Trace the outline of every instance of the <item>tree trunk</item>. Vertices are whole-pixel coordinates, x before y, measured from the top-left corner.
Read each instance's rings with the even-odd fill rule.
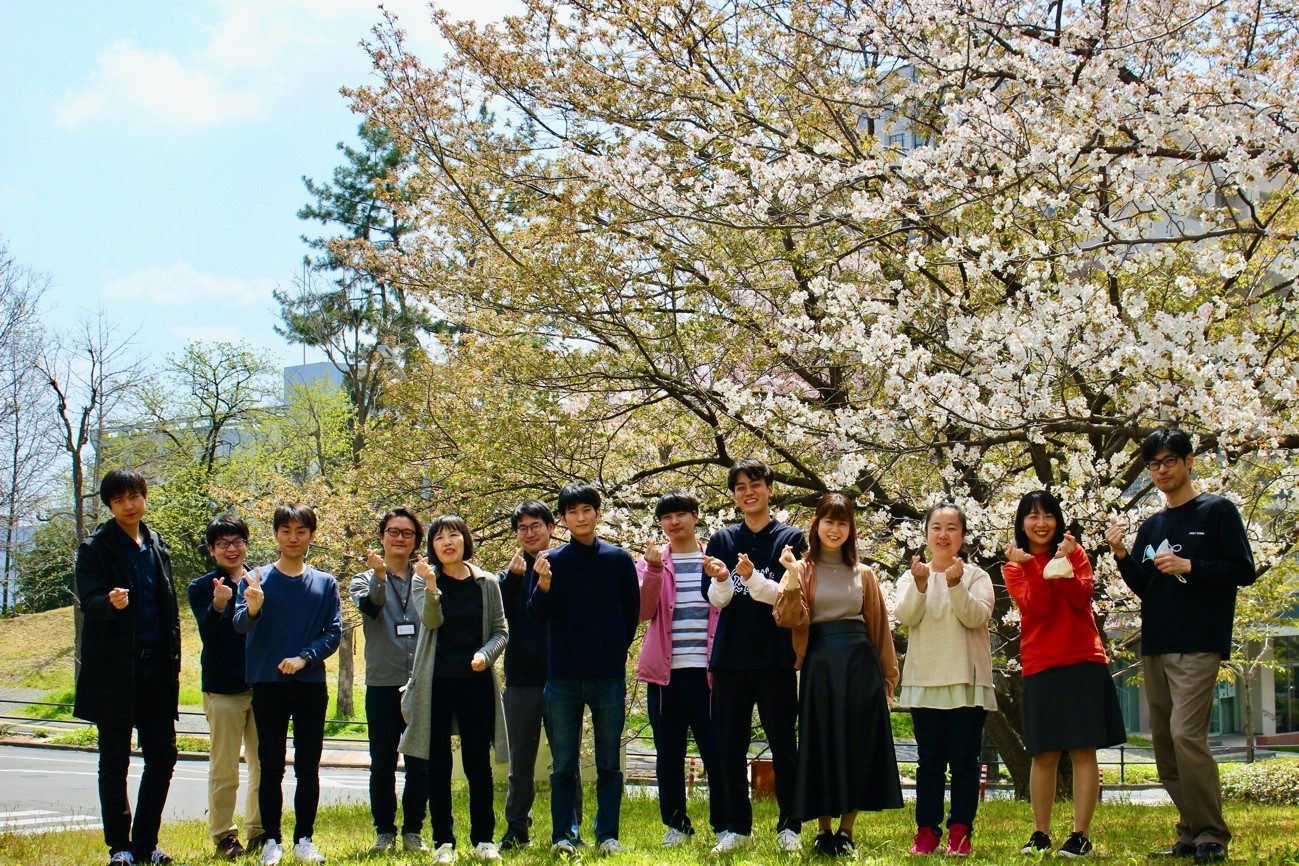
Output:
[[[1238,668],[1236,672],[1242,699],[1242,723],[1245,739],[1245,761],[1252,764],[1255,760],[1256,745],[1253,712],[1252,686],[1250,673],[1253,666],[1247,662]],[[1248,660],[1248,650],[1245,654]]]
[[[1017,799],[1027,799],[1029,791],[1029,779],[1031,762],[1026,753],[1021,736],[1009,722],[1003,705],[1002,712],[989,713],[987,717],[986,729],[1011,777]],[[1001,695],[999,690],[999,704]]]
[[[348,719],[355,715],[354,696],[354,643],[353,639],[355,628],[353,624],[344,621],[338,654],[338,681],[336,706],[338,717]]]

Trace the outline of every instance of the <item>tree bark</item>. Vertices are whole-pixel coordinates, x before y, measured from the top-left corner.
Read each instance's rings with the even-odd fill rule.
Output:
[[[348,719],[352,718],[355,712],[354,697],[354,625],[344,620],[338,655],[338,681],[336,706],[338,717]]]

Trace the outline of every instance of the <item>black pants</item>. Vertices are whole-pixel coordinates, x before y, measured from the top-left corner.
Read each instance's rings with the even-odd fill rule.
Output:
[[[656,771],[661,819],[666,826],[688,833],[694,831],[686,809],[685,765],[688,735],[692,732],[709,779],[709,820],[714,833],[725,830],[725,812],[721,781],[720,745],[710,703],[710,691],[706,670],[702,668],[672,669],[669,683],[663,686],[653,683],[648,684],[648,713],[653,732],[656,756]]]
[[[258,753],[262,769],[259,802],[264,831],[268,839],[284,842],[281,825],[283,802],[282,784],[286,765],[286,753],[289,723],[293,722],[294,766],[296,788],[294,797],[295,827],[291,842],[314,835],[314,823],[319,801],[319,766],[322,752],[328,695],[326,683],[287,680],[283,682],[253,684],[253,712],[259,740]]]
[[[468,783],[470,804],[470,839],[472,845],[493,841],[495,823],[491,752],[495,727],[495,697],[492,677],[486,673],[467,677],[434,677],[432,690],[428,770],[429,814],[435,848],[447,843],[455,845],[451,790],[452,756],[451,741],[453,716],[459,734],[462,766]]]
[[[135,661],[134,729],[138,731],[144,766],[138,789],[134,822],[127,792],[132,726],[97,725],[99,747],[98,782],[105,841],[111,853],[129,850],[137,861],[146,861],[157,846],[159,829],[177,757],[175,718],[177,710],[173,661],[164,657],[156,656]]]
[[[396,771],[398,760],[398,743],[406,725],[401,712],[401,694],[399,686],[367,686],[365,703],[369,737],[370,768],[369,785],[370,805],[376,833],[396,833]],[[428,799],[426,761],[406,755],[402,801],[402,833],[420,833],[425,818]]]
[[[972,828],[977,810],[980,779],[980,755],[986,711],[983,707],[965,707],[947,710],[916,708],[911,709],[916,740],[918,763],[916,782],[916,822],[918,827],[931,827],[938,831],[941,822],[947,770],[950,765],[951,779],[951,808],[948,818],[948,826],[958,823]]]
[[[755,704],[769,743],[774,773],[779,816],[776,830],[801,831],[801,821],[793,817],[797,751],[796,740],[797,696],[796,675],[793,669],[768,668],[751,671],[713,671],[713,715],[717,722],[721,751],[721,776],[727,832],[752,835],[752,812],[748,783],[748,752],[752,735],[752,717]]]

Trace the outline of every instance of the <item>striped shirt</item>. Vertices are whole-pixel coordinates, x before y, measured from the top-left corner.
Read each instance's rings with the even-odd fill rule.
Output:
[[[707,645],[709,605],[698,589],[702,579],[702,550],[687,554],[672,553],[676,582],[676,594],[672,626],[672,669],[707,667]]]

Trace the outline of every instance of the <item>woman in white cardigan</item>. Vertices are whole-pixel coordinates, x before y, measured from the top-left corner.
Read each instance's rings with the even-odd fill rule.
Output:
[[[898,581],[895,617],[908,631],[907,651],[903,667],[899,704],[912,710],[918,754],[916,817],[917,828],[911,853],[932,854],[939,850],[946,772],[950,766],[952,800],[947,822],[948,835],[947,854],[969,855],[972,830],[978,802],[980,748],[987,711],[996,709],[988,629],[995,596],[989,574],[959,558],[967,533],[965,513],[952,503],[942,503],[931,508],[923,518],[929,562],[914,557],[911,568]]]

